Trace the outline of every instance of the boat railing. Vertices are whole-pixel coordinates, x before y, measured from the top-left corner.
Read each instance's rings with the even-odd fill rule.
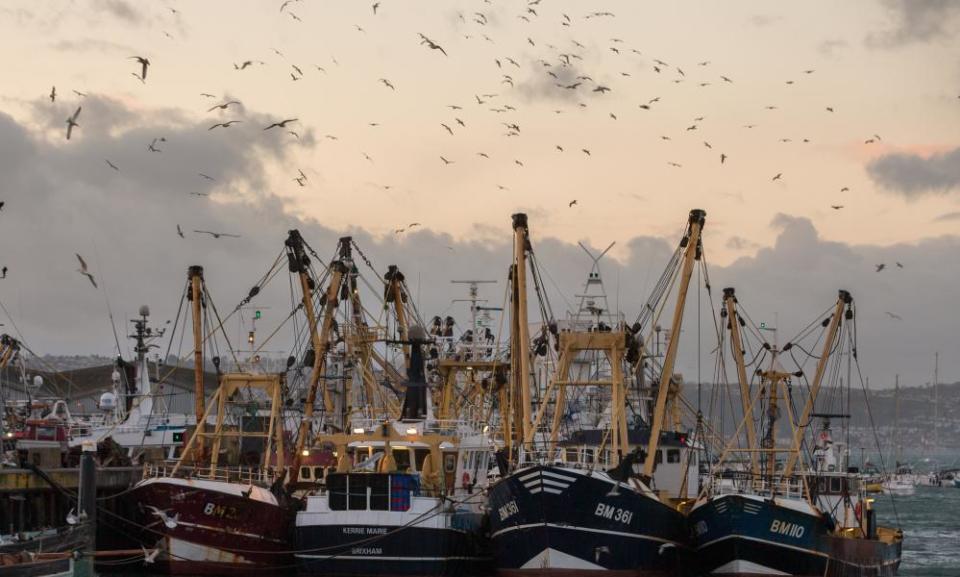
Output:
[[[178,478],[219,481],[235,483],[264,485],[274,482],[277,478],[277,471],[272,467],[227,467],[219,466],[213,469],[208,466],[197,467],[184,465],[176,468],[174,464],[164,463],[146,463],[144,467],[143,478],[176,477]]]
[[[772,496],[779,496],[789,498],[803,498],[805,494],[804,482],[800,475],[792,475],[788,477],[777,475],[772,477],[765,475],[754,475],[748,471],[726,471],[710,477],[710,490],[713,495],[738,494],[746,493],[750,494]]]
[[[614,456],[611,451],[589,446],[566,446],[551,448],[540,446],[522,449],[517,463],[520,467],[533,465],[560,464],[576,468],[593,469],[609,469],[615,466]]]
[[[450,419],[446,420],[436,419],[424,421],[422,432],[428,434],[448,435],[461,437],[465,436],[483,434],[485,428],[489,429],[482,420],[476,419],[464,418],[462,419]],[[352,420],[352,429],[362,429],[367,432],[376,430],[384,424],[384,419],[369,418],[355,419]]]

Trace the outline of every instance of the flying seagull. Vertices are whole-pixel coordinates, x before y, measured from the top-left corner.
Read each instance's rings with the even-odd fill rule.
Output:
[[[426,44],[430,49],[434,50],[438,50],[446,56],[448,56],[444,49],[433,41],[423,34],[419,33],[421,40],[420,44]]]
[[[176,227],[177,233],[180,238],[185,238],[185,236],[179,224],[177,224]]]
[[[138,61],[142,66],[141,73],[139,76],[142,82],[145,82],[148,68],[150,64],[149,59],[139,56],[131,56],[130,59],[134,59]]]
[[[94,288],[98,288],[95,280],[93,275],[88,271],[88,266],[84,259],[77,253],[75,254],[80,263],[80,268],[76,270],[88,278],[94,287]]]
[[[831,208],[835,210],[839,210],[844,208],[844,206],[842,205],[831,205]]]
[[[782,173],[779,173],[773,177],[772,180],[773,181],[780,180],[782,176]]]
[[[72,132],[73,127],[79,127],[79,125],[76,121],[79,116],[82,107],[78,107],[74,114],[66,120],[67,128],[66,139],[70,140]]]
[[[222,233],[215,232],[202,230],[194,230],[193,232],[201,234],[207,234],[212,236],[213,238],[218,239],[222,237],[234,238],[238,238],[241,236],[236,234]]]
[[[229,128],[232,124],[244,122],[240,120],[230,120],[222,123],[217,123],[209,127],[207,131],[212,130],[218,127]]]
[[[571,207],[572,207],[578,203],[576,199],[574,199],[568,203],[568,208]]]
[[[886,263],[876,264],[876,272],[880,272],[886,268]]]
[[[280,127],[285,128],[287,123],[298,121],[297,117],[292,119],[287,119],[279,122],[275,122],[263,129],[264,131],[269,130],[275,127]]]
[[[379,81],[392,90],[396,90],[394,86],[388,79],[384,78],[380,78]]]
[[[165,526],[169,529],[174,529],[178,526],[179,513],[176,513],[172,518],[168,514],[168,510],[162,510],[156,507],[147,505],[146,508],[150,509],[153,515],[154,515],[161,519]]]
[[[904,320],[900,316],[894,313],[885,310],[885,314],[889,316],[891,319],[900,320]]]
[[[119,171],[119,168],[109,160],[107,159],[105,159],[106,164],[111,168],[116,171]]]
[[[454,163],[454,161],[449,160],[442,156],[440,156],[440,159],[443,161],[444,165],[448,165]]]
[[[202,173],[198,173],[201,177],[209,181],[213,181],[216,180],[212,177],[206,174]]]
[[[240,104],[240,101],[229,101],[222,104],[219,104],[209,108],[207,112],[211,112],[216,109],[226,110],[230,105],[235,104]]]
[[[53,86],[50,93],[49,97],[51,102],[55,102],[56,94],[56,88],[57,87]]]

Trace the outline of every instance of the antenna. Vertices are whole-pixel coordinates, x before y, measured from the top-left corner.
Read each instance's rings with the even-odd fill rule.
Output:
[[[472,349],[472,358],[479,358],[478,351],[480,345],[481,331],[484,327],[484,321],[489,320],[489,311],[502,311],[501,307],[489,307],[482,305],[488,300],[479,298],[479,285],[484,284],[496,284],[497,280],[451,280],[451,284],[464,284],[469,285],[469,297],[466,299],[453,299],[453,302],[470,302],[471,324],[473,337],[469,347]]]
[[[578,245],[591,259],[592,265],[582,294],[575,295],[579,300],[578,309],[570,314],[574,321],[582,321],[585,314],[592,323],[599,324],[602,317],[606,317],[607,321],[616,324],[619,318],[619,312],[613,315],[610,313],[608,300],[601,275],[600,266],[601,259],[612,249],[616,242],[611,242],[603,251],[596,255],[582,243],[578,241]]]

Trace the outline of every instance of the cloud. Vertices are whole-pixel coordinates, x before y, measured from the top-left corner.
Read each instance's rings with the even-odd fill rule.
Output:
[[[950,222],[960,220],[960,211],[954,211],[940,215],[933,219],[934,221],[939,222]]]
[[[927,157],[906,153],[895,153],[882,156],[867,164],[867,173],[873,181],[885,188],[908,198],[929,195],[945,194],[960,186],[960,147],[950,151],[931,155]]]
[[[124,0],[99,0],[95,5],[100,9],[105,11],[115,17],[129,24],[139,24],[143,22],[144,18],[141,13],[128,2]]]
[[[377,271],[357,257],[358,270],[374,285],[390,263],[399,265],[423,317],[449,313],[466,323],[469,309],[451,300],[465,296],[450,280],[489,279],[499,283],[481,288],[489,306],[502,307],[512,242],[509,213],[474,239],[456,241],[448,234],[421,229],[402,235],[374,236],[361,226],[339,231],[294,213],[270,187],[283,179],[270,179],[273,171],[296,171],[297,140],[261,131],[265,117],[249,109],[235,132],[211,131],[184,112],[132,110],[113,100],[90,97],[76,141],[64,142],[59,109],[22,123],[0,112],[0,198],[7,202],[0,216],[0,240],[7,248],[0,264],[10,267],[7,279],[0,280],[0,300],[13,316],[29,347],[41,354],[113,354],[113,334],[105,311],[108,298],[120,331],[141,304],[150,304],[156,324],[175,317],[190,265],[200,264],[220,314],[233,309],[282,252],[288,229],[296,228],[324,260],[331,257],[339,237],[350,234]],[[834,301],[838,287],[851,290],[857,300],[862,330],[858,346],[871,375],[900,373],[907,384],[927,378],[930,350],[960,350],[960,312],[948,287],[960,285],[960,236],[947,236],[897,246],[850,245],[823,239],[809,219],[779,214],[774,221],[776,242],[726,266],[709,265],[714,301],[701,289],[691,291],[691,299],[703,298],[701,326],[711,327],[720,287],[735,286],[741,302],[755,320],[777,317],[786,334],[796,332]],[[600,263],[611,307],[619,307],[633,321],[680,239],[639,236],[618,241],[617,259],[607,255]],[[591,266],[590,258],[571,240],[541,237],[537,230],[544,217],[531,214],[530,225],[546,293],[557,318],[575,307]],[[265,312],[260,330],[266,335],[295,305],[283,272],[253,302]],[[688,306],[678,369],[688,376],[696,375],[696,305]],[[75,252],[84,255],[102,288],[95,291],[77,270]],[[282,329],[269,348],[285,356],[292,339]],[[163,134],[168,139],[161,154],[146,151],[150,138]],[[195,229],[241,234],[241,238],[219,239],[191,233]],[[960,364],[941,364],[945,379],[960,373]],[[725,240],[712,235],[709,222],[705,232],[706,248]],[[874,264],[898,262],[905,264],[876,274]],[[893,327],[883,311],[896,312],[904,321]],[[377,311],[373,294],[363,289],[367,307]],[[687,218],[680,210],[669,216],[679,227]],[[235,336],[243,327],[231,320],[227,331]],[[210,198],[189,196],[189,190],[214,193]],[[531,318],[539,320],[539,309],[531,299]],[[199,178],[198,171],[216,177],[215,183]],[[105,157],[121,168],[118,173],[105,164]],[[178,223],[187,234],[182,240],[176,233]],[[704,342],[703,355],[713,349]]]
[[[944,37],[956,36],[957,30],[956,25],[960,16],[960,3],[955,0],[881,0],[887,15],[891,21],[891,27],[880,32],[868,34],[866,41],[868,47],[890,48],[920,42],[924,42]]]
[[[756,248],[759,246],[754,242],[739,236],[733,235],[726,241],[725,246],[730,249],[740,251]]]
[[[528,68],[529,73],[516,84],[516,91],[527,101],[550,100],[568,102],[575,102],[595,94],[592,91],[596,84],[587,80],[577,78],[590,75],[583,72],[574,64],[545,67],[539,60],[530,61]],[[581,85],[574,89],[564,88],[578,83]],[[556,74],[556,78],[548,73]]]
[[[844,39],[827,39],[820,43],[817,48],[818,52],[822,55],[829,58],[837,56],[840,51],[847,48],[849,45]]]
[[[754,26],[761,28],[767,27],[773,24],[781,19],[779,16],[763,14],[758,14],[750,17],[748,21]]]
[[[56,50],[66,52],[99,52],[104,53],[131,54],[136,51],[130,46],[99,38],[83,38],[76,40],[61,40],[52,46]]]

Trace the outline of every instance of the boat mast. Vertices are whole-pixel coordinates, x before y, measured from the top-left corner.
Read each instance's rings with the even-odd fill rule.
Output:
[[[396,318],[399,340],[404,343],[402,349],[406,369],[410,367],[410,348],[408,336],[409,328],[404,305],[408,299],[403,287],[404,276],[402,272],[398,269],[397,265],[389,265],[385,278],[388,283],[385,292],[385,302],[393,304]]]
[[[527,214],[518,213],[511,216],[514,232],[514,263],[512,268],[511,351],[511,381],[512,385],[511,398],[515,431],[509,431],[520,444],[527,438],[531,423],[530,361],[526,277],[526,257],[530,246]]]
[[[330,265],[331,276],[329,285],[321,303],[323,318],[318,333],[317,318],[314,308],[313,299],[315,283],[309,272],[309,259],[305,253],[303,240],[298,230],[290,230],[286,244],[290,271],[297,273],[301,282],[302,302],[308,322],[314,354],[311,374],[301,422],[298,431],[296,447],[290,473],[290,483],[294,483],[298,480],[301,461],[312,421],[318,388],[320,387],[321,377],[326,369],[326,359],[327,345],[337,306],[339,289],[347,267],[340,261],[335,261]],[[325,379],[322,379],[322,396],[326,413],[332,414],[334,407]]]
[[[934,392],[934,407],[935,411],[933,427],[934,429],[934,452],[938,451],[939,439],[938,432],[939,410],[939,387],[938,382],[939,352],[935,352],[934,380],[933,384]]]
[[[802,412],[797,422],[797,426],[795,430],[790,453],[784,471],[784,478],[789,478],[792,474],[799,457],[804,428],[808,423],[825,374],[830,354],[834,347],[843,314],[844,306],[849,307],[853,300],[849,292],[841,289],[838,298],[832,317],[830,318],[826,337],[813,380],[810,386],[810,391]],[[848,309],[848,317],[852,319],[852,310]]]
[[[900,401],[899,378],[899,374],[895,374],[895,421],[894,425],[896,441],[895,452],[895,472],[900,466],[902,451],[902,432],[900,428],[900,414],[901,406]]]
[[[705,221],[705,210],[695,209],[690,212],[687,233],[680,243],[685,250],[678,290],[677,304],[674,312],[671,333],[660,378],[656,403],[644,467],[644,476],[652,478],[661,433],[665,416],[666,408],[677,352],[682,324],[685,303],[695,260],[699,258],[702,248],[700,235]]]
[[[731,352],[735,360],[740,388],[740,395],[744,418],[746,425],[746,434],[751,457],[751,468],[754,479],[758,474],[758,462],[756,450],[758,447],[755,430],[753,425],[752,398],[744,360],[744,353],[740,330],[742,321],[737,310],[737,300],[734,287],[723,289],[723,297],[726,308],[731,336],[730,343]]]
[[[190,283],[190,290],[189,297],[192,307],[193,335],[194,339],[194,393],[196,424],[196,429],[199,433],[198,438],[197,454],[202,455],[204,450],[205,408],[205,393],[203,379],[203,347],[202,308],[204,306],[202,290],[203,280],[203,266],[193,265],[188,268],[188,279]]]

